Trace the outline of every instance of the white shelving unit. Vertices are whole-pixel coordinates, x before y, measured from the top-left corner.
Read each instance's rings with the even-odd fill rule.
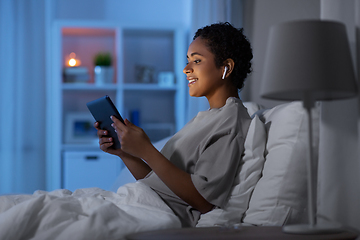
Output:
[[[98,158],[103,160],[102,153],[98,148],[97,140],[92,131],[85,123],[89,119],[93,122],[92,117],[87,108],[85,103],[108,94],[124,118],[131,118],[131,111],[139,114],[139,124],[147,133],[152,141],[157,141],[172,134],[181,128],[185,123],[186,80],[182,70],[186,61],[186,39],[185,32],[180,27],[137,26],[124,26],[118,23],[96,22],[58,21],[53,26],[51,40],[51,61],[48,65],[51,77],[47,83],[48,96],[47,101],[47,191],[68,186],[69,179],[76,180],[76,176],[68,176],[72,173],[87,171],[86,160],[72,167],[80,168],[76,170],[71,169],[71,160],[66,156],[87,156],[87,153],[99,154]],[[100,85],[95,83],[93,71],[94,67],[93,58],[97,52],[110,52],[113,58],[114,77],[110,83]],[[88,68],[90,79],[82,83],[69,83],[64,81],[63,72],[70,52],[75,52],[77,59],[81,61],[81,67]],[[173,72],[175,80],[173,85],[159,85],[156,78],[160,72]],[[145,69],[153,71],[152,78],[145,78],[145,83],[138,77],[140,68]],[[110,175],[105,171],[97,173],[96,178],[106,178]],[[114,161],[114,168],[121,168],[122,164],[115,162],[122,160],[118,159]],[[93,167],[95,159],[91,158]],[[83,178],[82,183],[87,181]]]

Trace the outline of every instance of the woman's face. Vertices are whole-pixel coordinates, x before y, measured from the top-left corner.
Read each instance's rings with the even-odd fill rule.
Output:
[[[190,96],[199,97],[205,96],[209,99],[213,96],[215,96],[217,91],[222,83],[222,79],[221,79],[223,72],[222,68],[217,68],[215,64],[215,58],[214,54],[210,51],[206,45],[206,41],[198,36],[190,45],[187,54],[187,58],[188,62],[186,66],[183,71],[187,76],[189,91]]]

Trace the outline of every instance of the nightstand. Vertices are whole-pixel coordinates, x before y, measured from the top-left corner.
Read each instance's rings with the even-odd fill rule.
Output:
[[[197,228],[166,229],[162,230],[144,232],[128,235],[126,239],[131,240],[216,240],[236,240],[260,240],[264,239],[269,240],[275,239],[276,240],[332,240],[353,240],[357,238],[357,234],[347,231],[336,234],[308,235],[298,235],[283,233],[282,231],[282,227],[271,227],[266,226],[262,227],[239,227],[238,229],[217,227]]]

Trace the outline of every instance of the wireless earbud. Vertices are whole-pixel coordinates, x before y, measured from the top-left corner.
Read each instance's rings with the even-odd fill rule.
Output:
[[[222,78],[223,79],[225,79],[226,71],[227,73],[228,67],[226,65],[224,71]]]

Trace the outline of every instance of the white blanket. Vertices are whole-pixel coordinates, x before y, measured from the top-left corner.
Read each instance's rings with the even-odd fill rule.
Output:
[[[67,240],[74,239],[78,240],[101,239],[123,239],[127,234],[144,231],[168,228],[180,228],[181,224],[179,220],[172,211],[161,199],[158,195],[147,186],[139,182],[127,184],[118,189],[117,193],[107,191],[97,188],[78,189],[73,193],[67,190],[58,190],[51,192],[38,191],[31,195],[12,195],[0,197],[0,239],[4,240],[7,239],[15,240],[20,239],[52,239]]]

